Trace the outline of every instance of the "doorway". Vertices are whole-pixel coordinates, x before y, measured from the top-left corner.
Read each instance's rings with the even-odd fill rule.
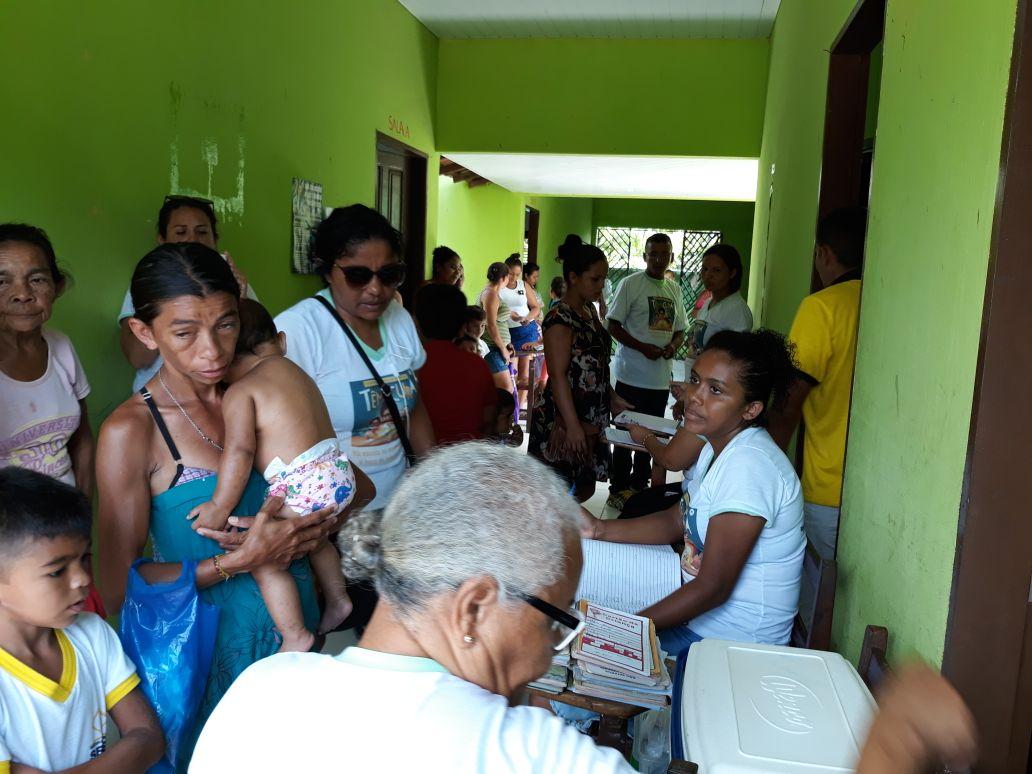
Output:
[[[540,217],[540,213],[537,209],[525,205],[523,259],[524,263],[529,263],[538,264],[538,241]]]
[[[830,50],[818,209],[818,220],[830,212],[845,207],[867,207],[874,167],[882,43],[884,36],[886,0],[859,0]],[[801,475],[803,467],[805,425],[801,420],[795,440],[795,465]],[[811,274],[811,294],[824,288],[814,262]]]
[[[406,306],[411,307],[415,292],[425,280],[426,250],[427,156],[419,151],[378,132],[377,137],[377,165],[375,207],[402,234],[403,260],[407,267],[406,280],[399,289]]]
[[[1032,520],[1028,515],[1028,457],[1014,442],[1032,431],[1032,405],[1019,398],[1032,389],[1032,351],[1025,335],[1032,323],[1032,268],[1026,249],[1032,234],[1032,142],[1032,23],[1025,0],[1018,4],[997,194],[966,463],[963,481],[953,579],[942,669],[974,712],[980,736],[978,772],[1022,772],[1031,770],[1032,708]]]

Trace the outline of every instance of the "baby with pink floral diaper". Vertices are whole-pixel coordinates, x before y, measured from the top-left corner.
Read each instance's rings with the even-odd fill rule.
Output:
[[[294,519],[331,506],[337,514],[351,504],[356,495],[356,472],[363,481],[367,481],[340,449],[325,403],[315,382],[298,366],[286,358],[285,335],[277,332],[270,314],[259,303],[243,298],[240,303],[240,330],[235,359],[224,380],[230,384],[223,397],[222,406],[225,429],[225,448],[219,465],[217,485],[212,500],[193,509],[189,518],[196,518],[194,528],[223,530],[255,467],[262,471],[271,495],[284,498],[284,504],[277,517]],[[282,640],[280,651],[310,651],[316,636],[305,627],[299,593],[295,581],[286,569],[267,565],[252,572]],[[337,551],[326,539],[308,554],[314,574],[321,587],[326,605],[318,628],[319,635],[334,630],[353,610]]]

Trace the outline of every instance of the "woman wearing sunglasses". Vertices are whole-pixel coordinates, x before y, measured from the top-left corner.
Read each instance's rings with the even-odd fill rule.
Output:
[[[209,200],[191,196],[169,195],[165,199],[157,217],[158,244],[197,242],[217,251],[218,239],[217,221],[213,203]],[[120,345],[127,362],[136,370],[133,387],[136,392],[153,377],[161,367],[162,359],[157,351],[146,348],[132,332],[128,321],[136,314],[130,292],[127,288],[119,315]],[[228,264],[241,290],[241,296],[258,300],[242,271],[236,265],[228,253],[222,252],[222,256]]]
[[[416,374],[427,358],[410,315],[393,297],[405,278],[405,264],[400,262],[401,236],[380,213],[361,204],[336,209],[318,226],[314,246],[317,270],[327,286],[314,297],[299,302],[276,317],[277,328],[286,334],[287,355],[315,380],[327,405],[337,435],[348,458],[373,480],[377,494],[369,509],[382,509],[406,469],[407,457],[424,455],[434,444],[433,428],[419,396]],[[388,388],[392,401],[387,400],[383,388]]]
[[[529,456],[496,444],[466,443],[436,451],[402,482],[380,520],[367,513],[349,520],[341,535],[346,574],[370,576],[382,597],[359,643],[336,655],[285,653],[260,661],[234,682],[204,729],[192,762],[191,774],[220,774],[230,771],[323,771],[532,772],[634,773],[634,769],[614,749],[601,747],[542,708],[515,705],[525,684],[548,670],[553,653],[564,648],[584,625],[572,608],[582,566],[577,507],[556,475]],[[956,692],[927,667],[911,666],[888,688],[857,771],[862,774],[890,771],[911,772],[936,756],[967,766],[974,752],[974,723]],[[509,492],[497,484],[499,470],[519,480],[534,481],[536,486],[525,489],[516,515]],[[284,696],[305,712],[281,712]],[[262,743],[226,744],[228,738]],[[305,743],[314,739],[333,740],[330,744]]]

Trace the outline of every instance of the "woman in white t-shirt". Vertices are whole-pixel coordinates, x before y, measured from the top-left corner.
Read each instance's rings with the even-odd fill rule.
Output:
[[[698,462],[685,478],[681,502],[672,508],[636,519],[604,522],[584,515],[584,536],[616,542],[662,545],[684,541],[681,566],[684,586],[640,613],[654,619],[666,651],[678,654],[703,637],[784,645],[788,640],[797,607],[804,546],[801,485],[792,465],[765,430],[768,409],[782,404],[795,371],[791,351],[782,335],[765,329],[754,333],[727,331],[716,334],[695,362],[685,393],[683,425],[668,446],[668,456],[698,454]],[[658,446],[654,434],[638,426],[630,431],[633,439],[651,449]],[[699,451],[698,435],[706,441]]]
[[[313,298],[302,300],[274,318],[279,330],[286,334],[287,357],[296,363],[317,383],[328,408],[334,429],[348,458],[372,479],[377,493],[369,509],[383,509],[407,467],[406,440],[416,456],[423,456],[434,444],[433,428],[419,395],[416,373],[427,359],[411,316],[400,304],[394,302],[395,291],[405,279],[405,264],[400,261],[400,235],[381,214],[365,206],[357,204],[334,210],[318,227],[314,245],[317,271],[328,285]],[[334,311],[350,330],[367,358],[391,393],[403,425],[400,429],[373,373],[334,315]]]
[[[730,244],[720,243],[709,247],[704,254],[700,275],[704,288],[711,294],[709,300],[697,311],[689,340],[691,354],[688,365],[695,356],[700,353],[713,335],[721,330],[750,331],[753,325],[753,316],[747,304],[740,294],[743,270],[741,257],[737,249]]]
[[[205,728],[192,761],[192,774],[221,774],[227,771],[348,771],[507,772],[584,772],[594,774],[634,771],[614,749],[599,747],[542,708],[509,705],[527,683],[548,670],[552,656],[582,628],[581,618],[572,608],[582,563],[577,507],[556,475],[532,458],[502,445],[476,442],[440,448],[401,482],[380,521],[365,514],[350,519],[341,536],[346,574],[372,576],[381,597],[360,642],[336,656],[292,653],[269,658],[247,670],[231,687]],[[521,495],[517,519],[509,490],[498,485],[499,470],[515,480],[536,482]],[[304,711],[282,712],[283,696]],[[227,740],[246,740],[255,744],[227,744]]]
[[[76,486],[91,498],[94,482],[93,464],[95,447],[90,428],[85,400],[91,389],[70,339],[59,331],[42,327],[52,315],[53,303],[65,288],[65,275],[59,270],[51,242],[42,230],[25,224],[0,224],[0,466],[26,467]]]

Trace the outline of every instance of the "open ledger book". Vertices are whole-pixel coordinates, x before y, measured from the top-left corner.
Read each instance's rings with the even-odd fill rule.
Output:
[[[680,559],[668,545],[657,546],[613,543],[582,538],[584,563],[575,599],[585,599],[593,603],[634,615],[677,590],[681,584]]]

